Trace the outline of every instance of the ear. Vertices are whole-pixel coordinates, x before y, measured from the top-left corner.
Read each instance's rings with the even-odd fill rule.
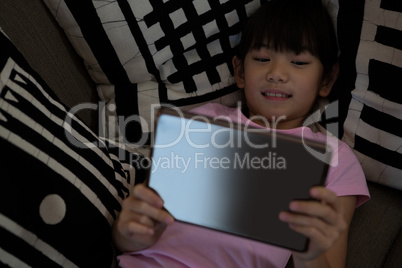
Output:
[[[234,71],[234,78],[238,88],[244,88],[244,69],[242,65],[241,60],[236,56],[234,56],[232,60],[232,63]]]
[[[319,96],[324,97],[324,98],[328,96],[331,91],[334,84],[338,77],[339,73],[339,63],[336,63],[332,68],[331,72],[330,73],[327,77],[324,77],[323,82],[321,88],[319,92]]]

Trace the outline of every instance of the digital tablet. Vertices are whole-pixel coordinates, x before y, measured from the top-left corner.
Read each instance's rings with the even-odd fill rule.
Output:
[[[297,251],[306,251],[308,244],[308,238],[290,229],[287,224],[278,219],[279,212],[288,210],[289,204],[292,200],[310,200],[309,190],[312,186],[323,185],[327,175],[329,161],[324,161],[313,156],[305,146],[324,154],[326,150],[325,144],[263,129],[256,129],[236,124],[227,120],[221,120],[180,112],[172,109],[162,108],[159,112],[154,132],[151,168],[149,174],[148,185],[158,193],[164,201],[164,206],[176,220],[244,237]]]

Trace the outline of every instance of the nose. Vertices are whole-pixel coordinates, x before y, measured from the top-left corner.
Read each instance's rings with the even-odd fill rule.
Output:
[[[288,75],[285,66],[284,67],[283,63],[277,62],[272,62],[269,67],[270,67],[267,72],[267,80],[271,82],[286,82],[287,78],[288,80]]]

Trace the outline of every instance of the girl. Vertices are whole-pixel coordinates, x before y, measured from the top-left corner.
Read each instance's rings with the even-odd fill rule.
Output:
[[[163,210],[163,202],[155,192],[143,185],[136,185],[131,196],[124,200],[121,213],[115,224],[113,235],[117,248],[126,253],[119,257],[119,265],[123,267],[285,267],[292,255],[294,267],[345,267],[348,229],[355,207],[365,202],[369,197],[364,175],[360,166],[352,151],[343,142],[339,141],[334,155],[339,159],[337,165],[331,165],[325,187],[313,187],[310,192],[311,196],[321,202],[297,201],[290,202],[289,211],[281,212],[278,217],[292,228],[310,239],[308,250],[302,253],[288,250],[230,235],[173,221],[172,215]],[[246,107],[242,110],[223,106],[219,104],[210,104],[194,109],[194,113],[212,117],[221,115],[258,127],[276,126],[278,132],[296,135],[304,135],[311,139],[326,140],[326,135],[303,127],[303,123],[315,106],[318,98],[328,96],[338,73],[336,39],[332,23],[325,9],[319,1],[307,0],[272,0],[257,11],[249,20],[244,30],[237,55],[233,59],[235,81],[238,87],[244,89]]]

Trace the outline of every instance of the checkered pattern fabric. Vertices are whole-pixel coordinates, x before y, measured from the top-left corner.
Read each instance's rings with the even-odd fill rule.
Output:
[[[116,111],[117,115],[132,119],[130,123],[120,127],[119,134],[123,133],[127,141],[134,142],[141,138],[142,133],[151,132],[153,105],[167,104],[181,106],[195,105],[209,101],[216,101],[234,105],[239,96],[234,93],[237,89],[233,86],[232,65],[233,48],[237,45],[243,22],[265,1],[255,0],[202,0],[186,1],[172,0],[168,1],[156,0],[78,1],[44,0],[70,39],[80,55],[84,58],[91,76],[98,85],[99,94],[106,102],[115,101],[116,106],[109,110]]]

